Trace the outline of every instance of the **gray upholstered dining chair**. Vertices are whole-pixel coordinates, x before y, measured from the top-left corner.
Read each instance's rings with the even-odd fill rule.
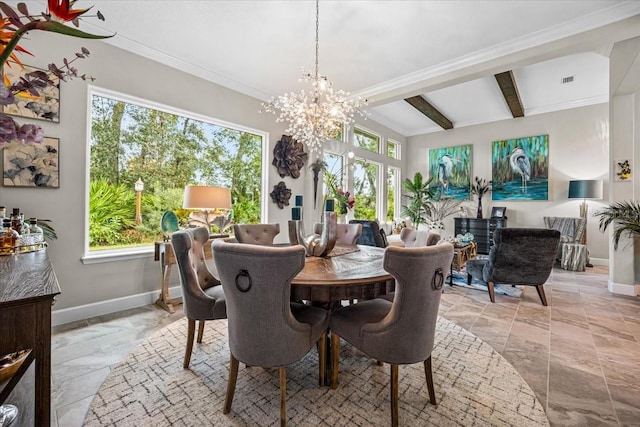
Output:
[[[404,247],[411,247],[432,246],[437,244],[441,239],[440,234],[432,232],[425,230],[419,230],[406,228],[402,228],[400,235],[400,238],[404,245]]]
[[[362,232],[362,224],[337,224],[336,244],[345,245],[355,245]],[[322,234],[322,223],[314,223],[314,234]]]
[[[499,228],[494,231],[493,238],[494,244],[491,248],[488,259],[476,259],[467,261],[466,265],[468,285],[474,278],[487,284],[491,302],[495,304],[495,295],[494,284],[528,285],[536,287],[539,296],[543,305],[548,306],[543,286],[552,271],[560,238],[560,232],[556,230],[535,228]]]
[[[305,251],[302,246],[274,247],[228,243],[217,240],[212,243],[213,258],[227,299],[227,305],[230,359],[230,373],[223,414],[230,411],[235,391],[239,361],[251,366],[279,368],[280,384],[280,419],[283,426],[286,422],[286,367],[303,358],[314,345],[318,343],[320,384],[324,384],[326,361],[326,331],[329,320],[329,311],[299,303],[290,302],[291,281],[305,266]]]
[[[273,224],[234,224],[234,233],[236,240],[240,243],[268,246],[274,245],[273,244],[275,236],[279,234],[280,230],[280,226],[277,222]]]
[[[388,247],[385,252],[384,268],[396,278],[395,297],[392,302],[380,298],[359,302],[332,312],[330,321],[331,339],[331,387],[336,389],[338,382],[340,337],[344,339],[371,357],[391,364],[391,416],[393,425],[398,426],[398,365],[423,362],[431,404],[436,404],[431,365],[431,353],[433,348],[438,311],[443,285],[453,257],[453,246],[448,244],[414,248]]]
[[[362,232],[356,243],[359,245],[375,246],[385,248],[388,244],[384,230],[381,229],[377,221],[367,220],[349,220],[350,224],[362,224]]]
[[[420,230],[403,228],[400,234],[400,238],[403,243],[404,247],[417,247],[432,246],[436,245],[441,241],[441,237],[438,233],[434,233],[426,230]],[[389,292],[379,297],[390,301],[393,301],[396,292]]]
[[[173,233],[171,237],[173,249],[179,272],[183,298],[183,312],[188,321],[188,328],[187,343],[183,365],[186,370],[189,366],[193,347],[196,319],[199,323],[197,342],[202,343],[205,320],[226,319],[226,309],[225,296],[220,282],[213,277],[207,267],[205,261],[204,246],[209,238],[209,232],[206,227],[200,227],[181,230]]]

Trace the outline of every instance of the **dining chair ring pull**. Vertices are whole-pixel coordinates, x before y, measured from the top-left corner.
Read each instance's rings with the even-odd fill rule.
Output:
[[[434,273],[434,275],[432,279],[432,287],[436,290],[441,290],[445,279],[441,268],[437,268]]]
[[[235,280],[235,284],[237,289],[241,292],[247,292],[251,289],[252,285],[252,279],[248,271],[243,269],[236,275]],[[248,281],[247,285],[242,285],[239,281],[240,276],[241,277],[245,277],[249,280]]]

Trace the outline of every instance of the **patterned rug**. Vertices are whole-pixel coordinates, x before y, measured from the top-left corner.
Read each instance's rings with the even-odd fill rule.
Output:
[[[229,359],[226,321],[208,321],[202,345],[195,345],[189,371],[182,368],[186,337],[186,320],[182,319],[166,327],[138,347],[106,379],[92,403],[85,421],[85,426],[270,426],[279,424],[279,370],[240,366],[231,414],[223,415],[222,410],[227,385]],[[436,342],[432,357],[437,406],[430,405],[422,363],[399,367],[399,422],[403,426],[549,426],[548,421],[541,405],[528,385],[507,361],[479,338],[443,318],[438,319]],[[388,426],[390,422],[389,381],[389,365],[377,366],[374,361],[343,341],[340,364],[340,387],[335,390],[317,385],[317,354],[314,349],[302,360],[287,369],[287,423],[293,426]]]
[[[474,278],[469,286],[467,283],[467,278],[466,269],[464,268],[459,272],[453,269],[453,284],[456,286],[478,290],[488,293],[488,288],[484,283]],[[513,287],[510,285],[494,284],[494,293],[520,298],[523,291],[522,286]],[[447,280],[447,284],[450,284],[451,276]]]

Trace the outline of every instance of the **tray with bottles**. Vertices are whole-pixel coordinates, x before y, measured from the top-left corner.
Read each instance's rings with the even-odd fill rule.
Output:
[[[16,245],[8,246],[0,245],[0,256],[19,254],[39,251],[44,250],[47,246],[46,242],[43,241],[39,242],[35,242],[27,238],[31,236],[23,236],[16,241]]]

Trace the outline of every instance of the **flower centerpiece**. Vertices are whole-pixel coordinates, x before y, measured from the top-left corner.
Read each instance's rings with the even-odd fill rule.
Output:
[[[492,181],[490,180],[488,181],[483,178],[476,177],[474,178],[474,182],[471,187],[472,193],[473,195],[477,195],[478,197],[477,218],[483,218],[482,205],[482,198],[485,193],[491,192],[492,188]]]
[[[347,214],[348,210],[350,210],[354,208],[355,201],[355,197],[347,191],[346,192],[341,188],[337,188],[333,196],[337,203],[338,209],[338,213],[342,215]]]
[[[339,215],[346,215],[348,211],[353,209],[355,204],[355,198],[349,191],[345,191],[342,187],[343,174],[342,167],[337,173],[333,173],[327,169],[327,164],[324,163],[323,171],[324,175],[324,180],[328,190],[329,194],[326,198],[332,198],[335,200],[337,208],[336,210]]]
[[[61,67],[54,63],[48,64],[48,71],[36,70],[25,73],[13,82],[2,72],[5,67],[24,67],[17,54],[32,54],[19,44],[22,37],[30,31],[47,31],[75,37],[90,39],[104,39],[112,36],[107,36],[91,34],[65,24],[70,22],[77,27],[82,16],[91,9],[72,9],[76,0],[48,0],[47,11],[39,14],[30,13],[25,3],[19,3],[15,9],[6,3],[0,1],[0,72],[3,84],[0,84],[0,104],[6,106],[26,100],[41,100],[43,90],[54,84],[52,77],[56,77],[63,81],[77,77],[85,80],[93,78],[78,74],[78,70],[72,64],[77,60],[86,58],[90,52],[84,47],[71,59],[64,58]],[[42,143],[43,132],[40,126],[32,124],[19,124],[8,114],[0,112],[0,145],[14,142],[26,144]],[[105,20],[99,10],[95,16],[101,20]]]

